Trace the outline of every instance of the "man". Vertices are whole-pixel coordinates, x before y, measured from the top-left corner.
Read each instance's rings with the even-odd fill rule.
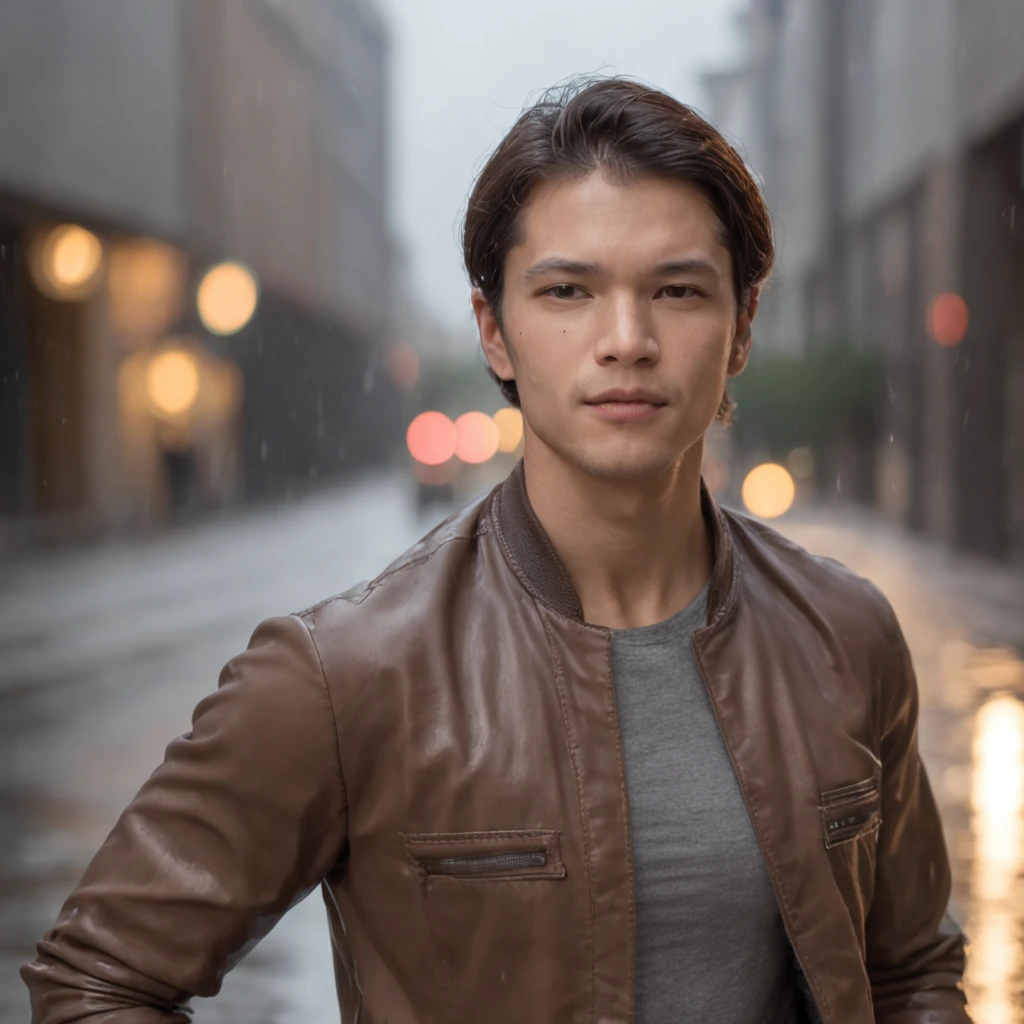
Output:
[[[726,381],[747,364],[758,295],[773,258],[768,212],[742,161],[711,127],[671,97],[625,80],[584,82],[525,111],[482,172],[469,202],[463,244],[483,350],[505,393],[525,414],[525,460],[494,493],[445,522],[376,579],[300,614],[263,623],[119,822],[24,973],[39,1024],[95,1019],[113,1023],[183,1021],[189,996],[216,994],[225,972],[314,886],[322,887],[331,923],[341,1015],[346,1022],[640,1022],[965,1024],[962,935],[945,913],[951,880],[939,820],[916,746],[917,684],[897,622],[881,593],[834,562],[814,558],[761,524],[718,508],[700,482],[703,436],[716,416],[727,416]]]

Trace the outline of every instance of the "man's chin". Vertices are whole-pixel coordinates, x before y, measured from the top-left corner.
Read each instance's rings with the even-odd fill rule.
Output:
[[[673,470],[682,458],[682,452],[672,451],[617,451],[613,452],[584,449],[573,453],[571,460],[581,471],[597,479],[615,481],[639,481],[655,479]]]
[[[536,432],[528,440],[526,451],[537,450],[539,456],[543,450],[567,467],[598,480],[630,482],[653,480],[675,471],[695,442],[686,443],[677,437],[658,436],[610,437],[592,426],[584,431]]]

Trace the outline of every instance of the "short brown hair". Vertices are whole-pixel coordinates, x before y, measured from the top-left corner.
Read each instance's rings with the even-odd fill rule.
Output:
[[[463,259],[472,285],[480,290],[500,322],[506,255],[515,244],[520,213],[535,186],[545,180],[582,176],[600,168],[622,180],[651,176],[684,180],[704,192],[721,223],[732,260],[735,292],[740,303],[747,302],[751,289],[765,281],[775,258],[770,216],[761,191],[739,155],[715,128],[685,105],[665,93],[627,78],[579,78],[548,92],[536,103],[525,109],[484,166],[469,198],[463,231]],[[495,378],[508,402],[519,406],[516,383]],[[727,394],[718,413],[719,419],[728,420],[733,406]]]

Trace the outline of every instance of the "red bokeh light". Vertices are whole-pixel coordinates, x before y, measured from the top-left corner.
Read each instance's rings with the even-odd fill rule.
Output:
[[[426,465],[439,465],[449,460],[456,451],[456,427],[449,418],[440,412],[431,411],[420,414],[412,421],[407,432],[407,443],[410,453],[414,459]]]
[[[954,293],[942,293],[931,302],[927,314],[927,329],[930,337],[937,343],[945,347],[953,347],[960,344],[966,336],[969,324],[969,311],[966,303],[962,297]]]
[[[459,417],[455,423],[456,440],[455,455],[464,463],[475,464],[486,462],[497,453],[500,439],[499,430],[493,419],[482,412],[469,412]]]

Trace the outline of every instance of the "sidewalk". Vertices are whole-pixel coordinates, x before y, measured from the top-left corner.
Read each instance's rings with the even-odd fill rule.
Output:
[[[779,524],[784,533],[815,552],[832,556],[874,580],[889,597],[898,615],[915,663],[921,697],[919,727],[920,749],[942,817],[953,868],[952,913],[971,940],[966,985],[976,1021],[1024,1024],[1020,980],[1024,975],[1024,621],[1024,567],[1002,565],[945,549],[927,540],[896,529],[861,511],[826,509],[806,510]]]
[[[1006,646],[1024,653],[1024,564],[1010,565],[950,549],[929,538],[894,527],[866,510],[848,506],[817,506],[796,512],[773,524],[783,533],[815,553],[833,557],[879,584],[901,615],[926,610],[949,624],[972,634],[980,645],[1001,647]]]

